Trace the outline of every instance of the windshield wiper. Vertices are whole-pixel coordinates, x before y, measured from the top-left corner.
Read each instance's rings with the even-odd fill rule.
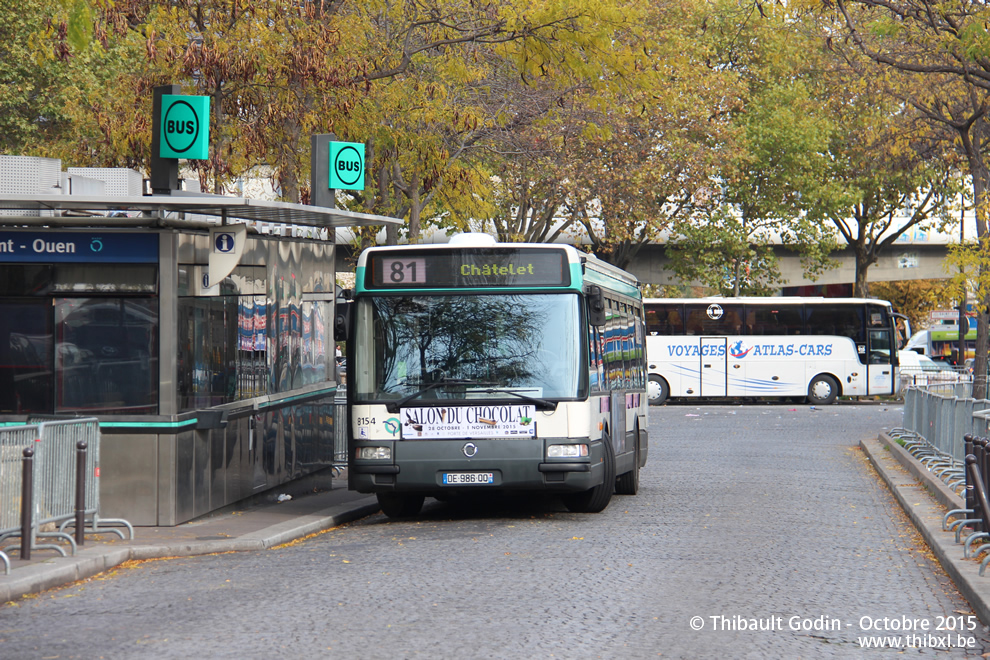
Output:
[[[535,405],[540,409],[545,410],[556,410],[557,402],[525,394],[508,389],[490,388],[482,391],[488,394],[510,394]]]
[[[453,378],[443,378],[443,379],[435,381],[414,392],[395,401],[386,402],[386,410],[391,413],[396,413],[400,407],[412,400],[421,396],[427,392],[442,386],[467,385],[474,385],[489,386],[496,383],[475,380],[471,379]]]

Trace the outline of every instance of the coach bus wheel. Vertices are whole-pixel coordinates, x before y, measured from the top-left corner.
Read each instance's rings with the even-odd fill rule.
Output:
[[[415,516],[419,513],[425,500],[425,496],[421,495],[411,494],[387,493],[380,492],[376,494],[378,502],[384,514],[390,518],[399,518]]]
[[[833,403],[838,395],[838,384],[835,379],[827,375],[818,375],[811,382],[808,389],[808,402],[814,405],[827,405]]]
[[[636,495],[638,491],[639,481],[639,445],[638,440],[639,438],[638,427],[635,434],[634,463],[633,469],[628,472],[618,476],[616,480],[615,493],[622,495]]]
[[[570,494],[564,497],[564,503],[568,510],[577,513],[598,513],[604,510],[608,505],[615,487],[616,482],[614,449],[608,434],[604,432],[602,437],[604,472],[602,483],[586,491]]]
[[[648,399],[650,405],[660,405],[665,402],[669,395],[669,386],[663,378],[654,374],[649,375],[648,390]]]

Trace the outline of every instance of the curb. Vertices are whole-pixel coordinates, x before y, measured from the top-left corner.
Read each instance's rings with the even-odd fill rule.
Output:
[[[67,557],[56,557],[47,561],[17,569],[8,576],[0,576],[0,603],[8,602],[29,594],[33,594],[91,577],[111,569],[129,560],[145,560],[169,557],[184,557],[218,553],[268,550],[279,545],[371,515],[381,510],[376,498],[369,497],[331,507],[234,538],[228,539],[158,545],[139,545],[127,547],[86,547]]]
[[[979,560],[963,558],[963,544],[955,542],[955,531],[942,531],[942,519],[948,509],[962,508],[963,502],[898,444],[882,433],[876,440],[863,440],[859,445],[921,535],[945,571],[971,606],[975,614],[985,626],[990,626],[990,575],[979,576]],[[944,505],[940,500],[943,495],[949,498]]]

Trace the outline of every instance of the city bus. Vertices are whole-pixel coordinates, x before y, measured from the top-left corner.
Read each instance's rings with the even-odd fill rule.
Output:
[[[831,404],[840,396],[889,395],[898,392],[897,367],[898,319],[889,302],[871,299],[798,297],[715,297],[684,299],[645,299],[646,310],[649,402],[656,406],[672,398],[787,397],[817,405]]]
[[[391,518],[417,515],[427,497],[446,499],[470,493],[538,492],[559,495],[569,511],[594,513],[605,509],[614,493],[635,495],[648,452],[644,309],[635,277],[569,245],[498,243],[488,234],[459,234],[443,245],[368,248],[360,255],[346,311],[346,356],[348,368],[348,487],[355,491],[375,494],[384,513]]]
[[[974,358],[976,353],[976,339],[977,331],[975,318],[971,318],[968,323],[969,327],[965,337],[965,355],[959,357],[959,336],[958,325],[954,324],[941,323],[924,330],[920,330],[912,336],[904,348],[927,356],[936,361],[954,365],[962,366],[965,360]]]

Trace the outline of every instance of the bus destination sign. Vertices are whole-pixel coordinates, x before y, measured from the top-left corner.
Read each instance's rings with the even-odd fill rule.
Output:
[[[529,248],[508,249],[502,248],[462,248],[455,250],[428,250],[385,252],[370,254],[366,276],[366,289],[494,287],[565,286],[570,285],[570,274],[565,250]]]

